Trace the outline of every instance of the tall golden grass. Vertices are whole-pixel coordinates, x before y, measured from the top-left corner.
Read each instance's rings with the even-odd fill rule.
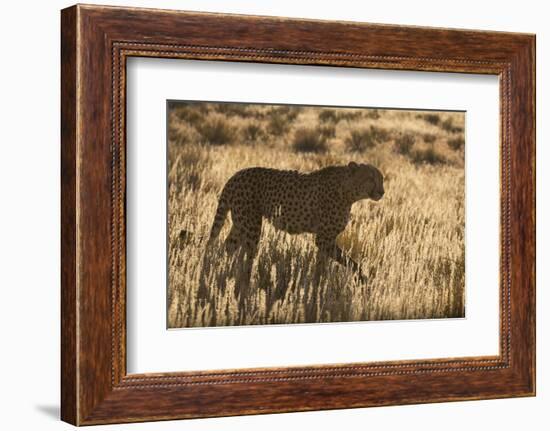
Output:
[[[168,323],[171,328],[213,326],[399,319],[447,318],[464,316],[465,259],[464,238],[464,117],[463,113],[388,110],[198,103],[171,103],[169,107],[168,136]],[[368,281],[360,282],[351,270],[331,263],[322,274],[315,273],[317,253],[311,234],[289,235],[264,222],[258,255],[255,260],[245,310],[233,294],[239,282],[228,271],[232,258],[223,251],[222,242],[231,224],[228,216],[218,242],[206,253],[206,245],[219,194],[227,179],[240,169],[255,166],[310,171],[326,166],[345,164],[352,160],[376,165],[384,173],[386,194],[380,202],[362,201],[352,207],[352,219],[337,243],[359,263]],[[196,296],[202,276],[209,291],[209,300],[201,301]]]

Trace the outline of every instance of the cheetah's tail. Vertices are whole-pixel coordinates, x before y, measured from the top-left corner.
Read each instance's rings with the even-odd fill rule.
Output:
[[[209,242],[210,242],[217,238],[223,226],[225,219],[230,208],[224,196],[223,192],[219,199],[217,208],[213,223],[211,229],[210,233]]]

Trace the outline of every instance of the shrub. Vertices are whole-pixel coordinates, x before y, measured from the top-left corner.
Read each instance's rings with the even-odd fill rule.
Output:
[[[331,109],[324,109],[318,114],[318,118],[321,123],[326,123],[328,122],[337,123],[339,119],[337,114],[335,110]]]
[[[257,109],[251,109],[249,112],[251,116],[252,117],[257,120],[261,121],[266,120],[269,114],[267,110],[261,109],[255,108]]]
[[[417,149],[411,153],[411,160],[416,164],[428,164],[433,165],[438,164],[442,164],[446,162],[445,158],[436,152],[433,147],[429,147],[425,149]]]
[[[247,143],[255,143],[260,140],[265,138],[265,131],[261,125],[257,122],[249,122],[242,130],[242,136],[243,140]]]
[[[297,117],[299,113],[299,108],[292,108],[291,110],[290,108],[286,114],[286,118],[289,123],[292,123]]]
[[[390,138],[387,130],[372,125],[368,128],[360,128],[352,130],[349,135],[345,140],[348,150],[357,152],[361,152],[374,147],[378,144]]]
[[[171,122],[168,131],[168,139],[170,143],[176,146],[180,146],[191,143],[197,142],[199,138],[198,134],[195,128],[184,122]]]
[[[348,136],[345,141],[348,150],[357,152],[361,152],[366,150],[366,149],[374,147],[376,143],[371,134],[369,129],[356,129],[352,130]]]
[[[281,113],[274,109],[270,114],[268,126],[268,130],[271,135],[278,136],[282,136],[288,132],[290,125],[285,115]]]
[[[313,153],[321,153],[327,151],[326,143],[327,139],[323,135],[320,129],[309,128],[300,128],[295,131],[293,141],[293,146],[294,150],[298,152]]]
[[[446,131],[450,133],[459,133],[464,131],[464,128],[461,126],[455,126],[453,122],[452,118],[448,118],[448,119],[444,121],[441,125],[442,128]]]
[[[370,127],[370,131],[373,136],[373,137],[377,143],[379,143],[384,142],[390,139],[390,132],[386,129],[379,127],[371,125]]]
[[[319,130],[322,135],[325,139],[330,139],[335,137],[336,135],[336,130],[335,126],[331,125],[326,125],[324,126],[320,126]]]
[[[248,107],[244,104],[232,103],[219,103],[215,105],[216,109],[215,110],[219,113],[223,114],[229,117],[234,116],[239,116],[245,118],[250,117],[252,114],[248,111]]]
[[[339,112],[338,115],[338,119],[340,120],[344,120],[351,121],[359,119],[362,115],[362,112],[359,110],[356,110],[352,111],[347,111]]]
[[[272,108],[271,113],[272,115],[279,116],[283,118],[290,124],[296,119],[302,107],[292,106],[288,106],[284,105],[286,106],[281,106]]]
[[[292,109],[290,106],[286,105],[280,105],[282,106],[277,106],[272,108],[272,112],[276,112],[278,114],[287,116]]]
[[[423,136],[423,139],[425,143],[429,144],[433,144],[436,140],[436,136],[433,134],[429,133],[425,133]]]
[[[200,127],[199,130],[203,142],[211,145],[218,146],[230,144],[235,140],[235,129],[231,127],[223,116],[218,115],[209,117]]]
[[[453,128],[453,123],[452,118],[447,118],[446,120],[441,123],[441,128],[446,131],[449,132],[451,132]]]
[[[373,110],[368,110],[366,114],[367,118],[373,119],[376,120],[380,118],[380,114],[378,110],[379,109],[371,109]]]
[[[174,116],[179,120],[187,123],[192,126],[198,126],[202,121],[205,115],[205,111],[203,105],[195,104],[191,104],[189,105],[176,105],[170,109]]]
[[[404,155],[408,155],[415,143],[415,136],[410,133],[404,133],[395,140],[395,148],[398,153]]]
[[[448,146],[454,150],[458,150],[464,147],[465,141],[463,136],[458,136],[453,138],[449,138],[447,141]]]
[[[441,120],[439,114],[424,114],[422,117],[425,121],[433,125],[437,125],[439,124]]]

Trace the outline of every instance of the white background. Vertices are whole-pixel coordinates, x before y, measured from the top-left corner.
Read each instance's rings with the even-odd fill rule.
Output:
[[[499,274],[498,270],[499,212],[499,81],[497,76],[463,74],[368,70],[345,68],[211,62],[167,59],[133,58],[128,63],[127,223],[128,373],[340,363],[473,356],[494,356],[498,354],[499,316]],[[368,106],[466,111],[466,318],[458,319],[342,323],[325,325],[282,325],[166,330],[166,117],[166,99],[214,100],[302,104],[307,103],[343,106]]]
[[[0,88],[1,123],[0,192],[0,285],[3,293],[1,307],[2,337],[0,399],[2,407],[0,426],[4,429],[70,429],[57,420],[59,405],[59,90],[59,9],[71,3],[63,1],[4,2],[0,19],[2,58]],[[99,427],[108,429],[187,430],[205,430],[310,429],[325,430],[344,429],[469,430],[483,427],[501,430],[547,429],[550,418],[548,411],[550,388],[548,326],[549,297],[544,291],[550,274],[543,264],[549,258],[550,232],[543,220],[550,216],[550,171],[544,167],[550,163],[550,152],[547,146],[550,130],[546,119],[550,117],[549,67],[550,33],[544,2],[534,0],[486,2],[465,0],[448,5],[439,1],[414,1],[359,2],[352,0],[341,0],[337,2],[303,2],[280,0],[250,2],[231,0],[169,1],[137,0],[112,2],[105,0],[101,3],[166,8],[367,21],[385,23],[532,32],[537,32],[538,202],[538,285],[537,308],[538,396],[534,398],[483,401],[230,418]]]

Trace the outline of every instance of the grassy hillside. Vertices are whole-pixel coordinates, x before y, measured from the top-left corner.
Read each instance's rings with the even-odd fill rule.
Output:
[[[168,316],[169,327],[220,326],[227,325],[459,317],[464,315],[465,254],[464,247],[464,113],[356,109],[201,103],[171,103],[169,107],[168,154],[169,267]],[[337,242],[359,262],[368,278],[367,284],[357,281],[352,272],[335,264],[328,267],[317,287],[311,283],[317,255],[312,235],[291,235],[278,231],[264,220],[259,253],[254,263],[248,309],[243,312],[233,294],[236,280],[226,277],[230,259],[219,246],[203,261],[206,242],[215,211],[219,193],[227,179],[240,169],[255,166],[312,171],[328,165],[347,164],[351,160],[376,165],[384,173],[386,194],[380,202],[363,201],[353,205],[351,221]],[[208,285],[214,297],[206,303],[196,301],[202,265],[208,268]],[[229,216],[220,236],[222,241],[231,225]]]

